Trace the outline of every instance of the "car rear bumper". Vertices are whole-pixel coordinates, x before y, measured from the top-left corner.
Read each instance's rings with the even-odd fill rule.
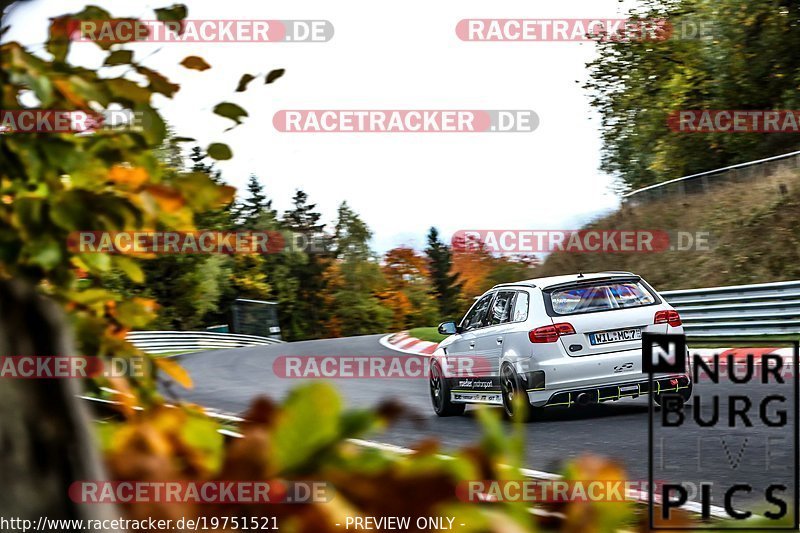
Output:
[[[559,406],[568,407],[579,404],[578,397],[583,395],[582,400],[589,404],[617,400],[624,398],[635,398],[639,396],[649,394],[649,379],[644,379],[610,384],[599,384],[594,387],[566,388],[555,390],[528,390],[529,400],[534,407],[552,407]],[[660,375],[653,379],[653,391],[657,393],[682,391],[690,388],[692,382],[687,374],[678,374],[676,375]]]

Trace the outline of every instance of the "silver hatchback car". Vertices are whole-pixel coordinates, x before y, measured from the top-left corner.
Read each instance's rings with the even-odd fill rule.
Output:
[[[442,322],[438,332],[449,336],[440,343],[431,360],[430,391],[434,410],[440,417],[463,414],[466,404],[501,404],[511,418],[528,420],[536,407],[583,405],[649,394],[649,379],[642,371],[642,332],[683,334],[680,316],[655,290],[640,277],[629,272],[602,272],[541,278],[495,286],[478,298],[460,322]],[[692,383],[687,365],[687,374],[657,375],[654,381],[654,400],[659,403],[663,392],[679,393],[685,401],[691,397]],[[462,371],[465,359],[469,364],[469,372]]]

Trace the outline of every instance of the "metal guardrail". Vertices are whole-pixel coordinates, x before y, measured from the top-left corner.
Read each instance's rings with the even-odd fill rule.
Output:
[[[661,295],[680,313],[687,335],[698,337],[707,336],[736,336],[770,334],[800,334],[800,281],[781,282],[661,292]]]
[[[137,331],[128,333],[126,339],[138,348],[147,353],[155,354],[184,351],[231,348],[282,343],[282,341],[272,338],[248,335],[199,331],[195,332],[177,331]]]
[[[717,169],[681,177],[641,188],[621,195],[624,202],[633,204],[656,200],[672,194],[689,194],[706,192],[712,186],[719,183],[738,182],[756,179],[760,180],[782,169],[800,168],[800,150],[788,153],[733,165]]]
[[[800,334],[800,280],[794,281],[660,292],[662,296],[680,313],[686,333],[691,336],[733,336],[775,334]],[[266,345],[284,342],[273,338],[247,335],[207,332],[152,331],[129,332],[127,339],[143,351],[156,354],[169,352]]]

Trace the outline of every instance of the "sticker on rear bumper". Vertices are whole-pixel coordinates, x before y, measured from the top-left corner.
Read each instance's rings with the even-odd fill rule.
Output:
[[[451,400],[455,402],[485,403],[492,404],[502,404],[502,398],[501,394],[495,393],[490,393],[486,394],[482,393],[462,392],[452,392]]]

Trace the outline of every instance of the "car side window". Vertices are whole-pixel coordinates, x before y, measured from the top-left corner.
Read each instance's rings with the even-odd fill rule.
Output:
[[[515,293],[515,291],[501,291],[494,300],[489,315],[489,325],[497,325],[509,322],[511,317],[511,308]]]
[[[488,311],[491,300],[494,294],[490,293],[481,298],[473,307],[464,318],[462,322],[462,331],[468,331],[482,327]]]
[[[527,292],[519,291],[513,305],[512,322],[519,322],[527,320],[528,316],[529,302],[529,296]]]

